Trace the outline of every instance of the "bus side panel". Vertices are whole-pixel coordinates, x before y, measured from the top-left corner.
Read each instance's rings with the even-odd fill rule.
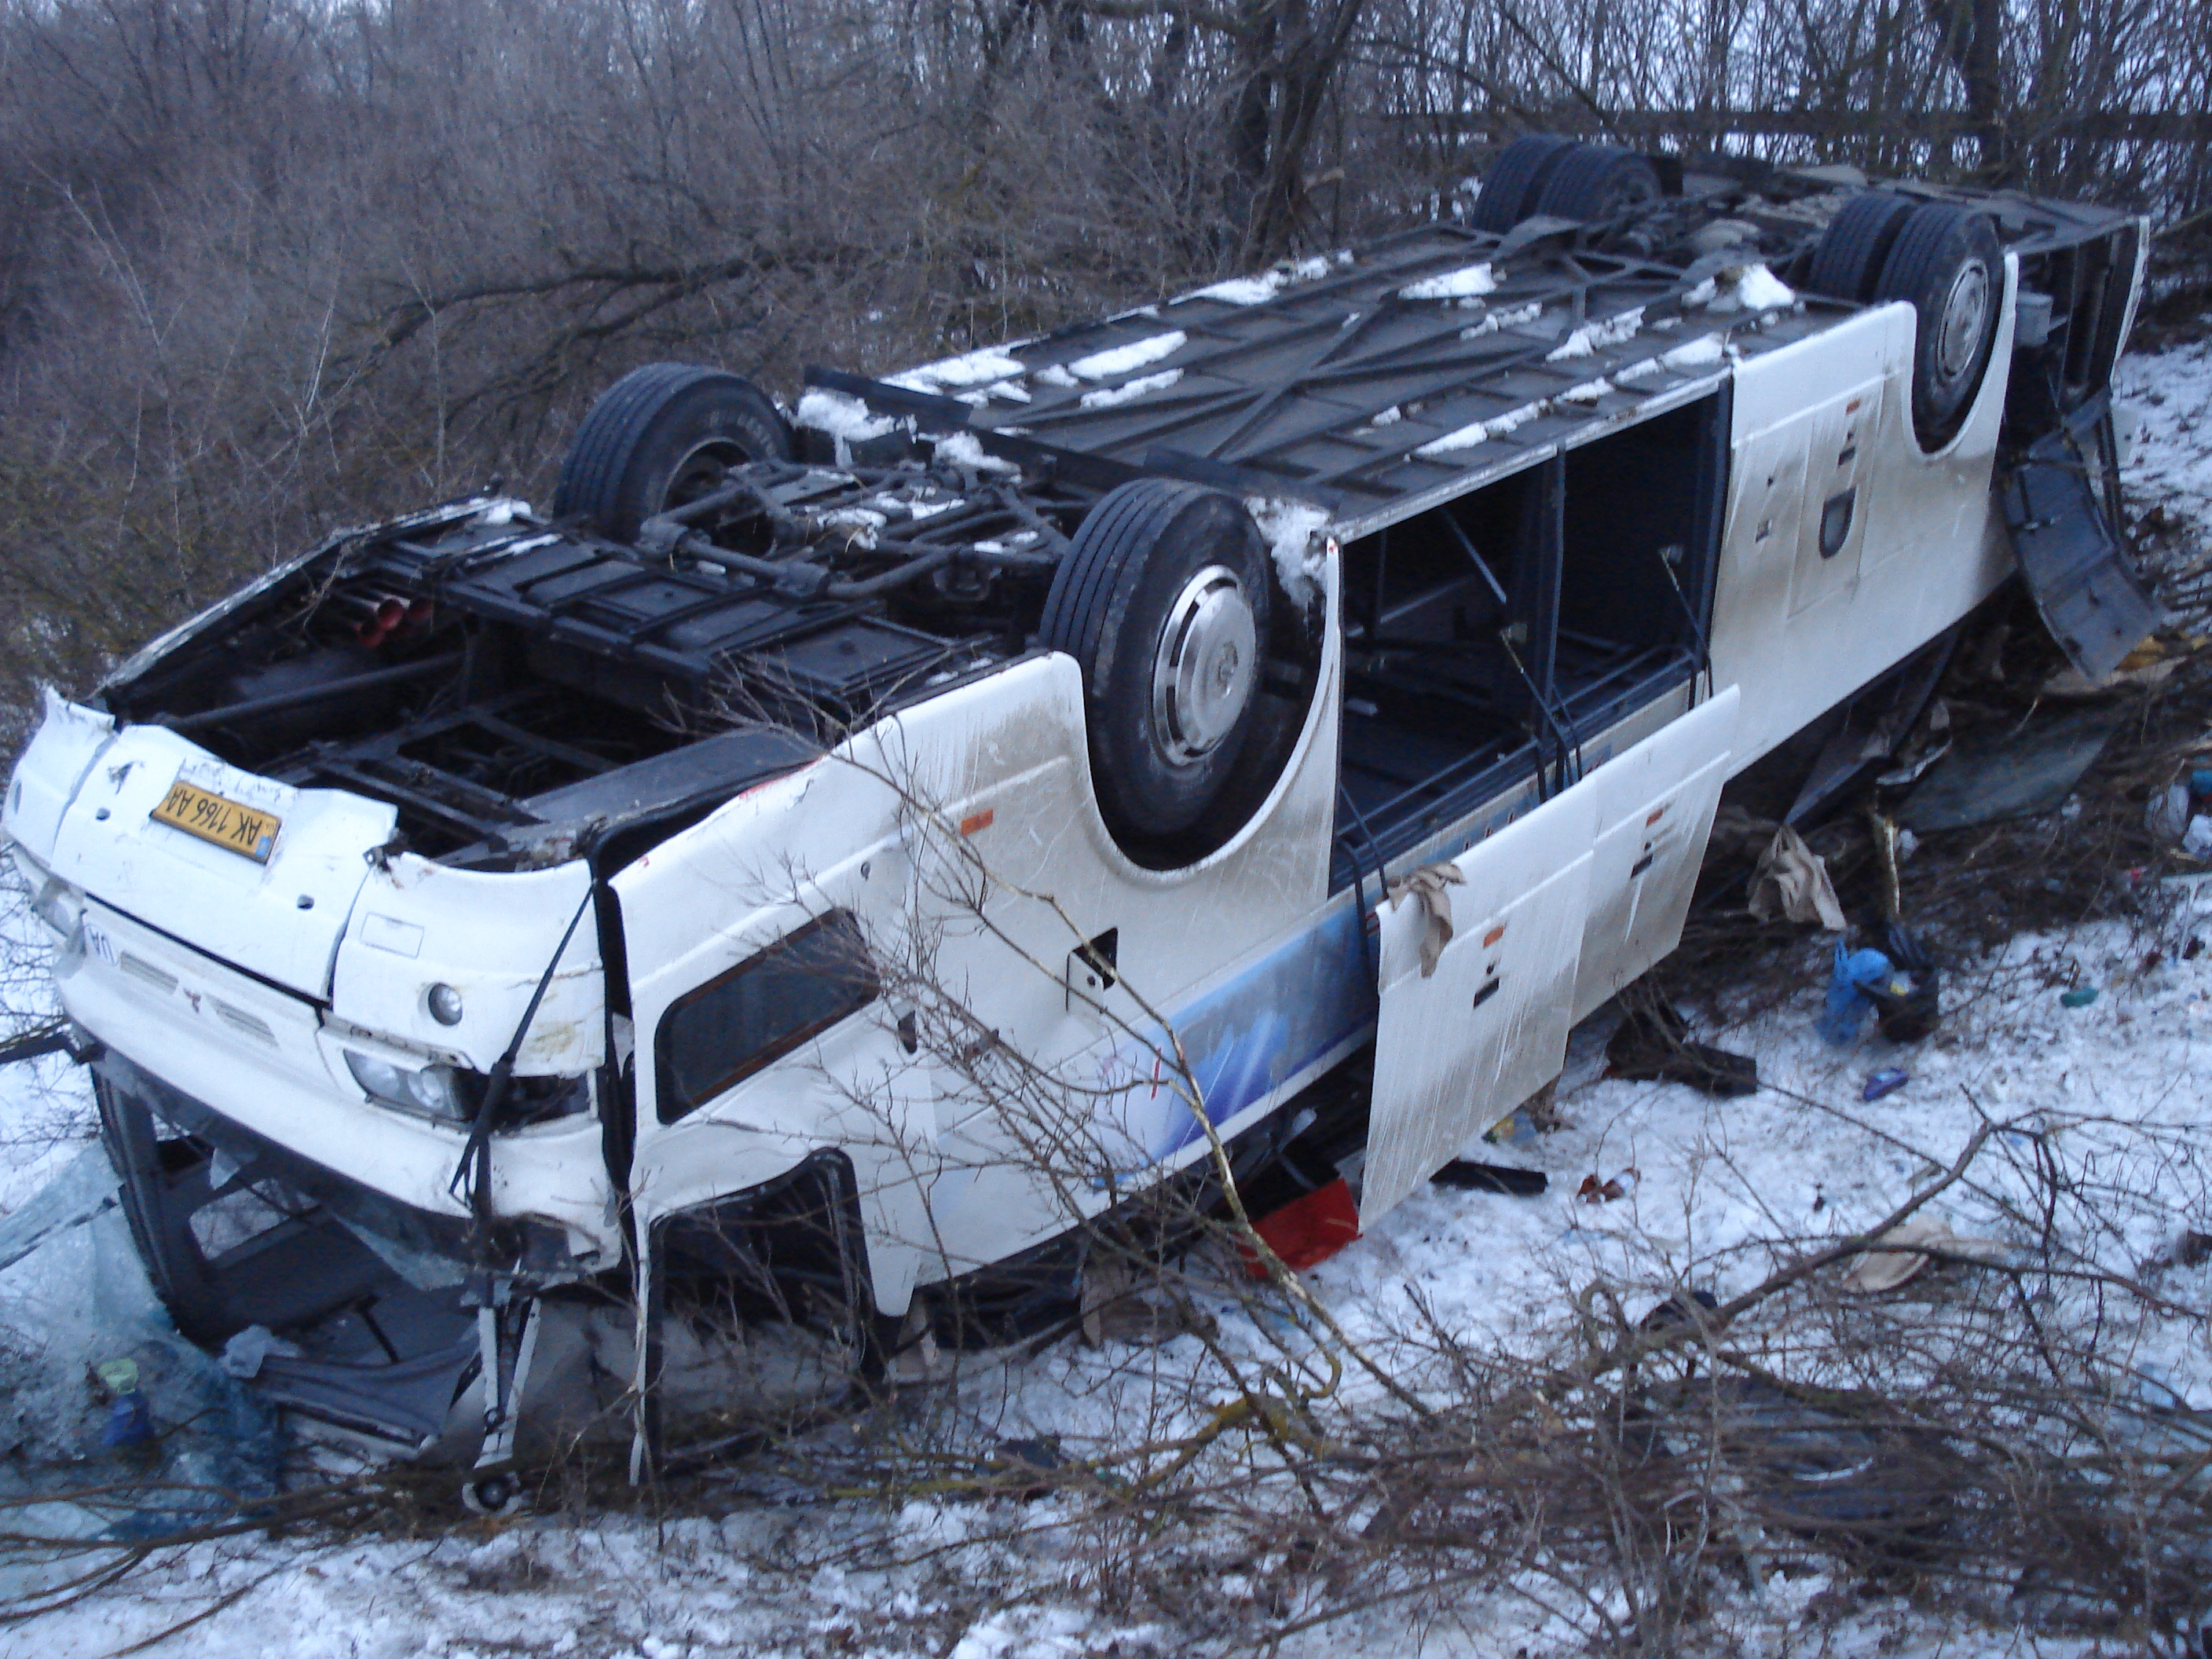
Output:
[[[1875,307],[1798,345],[1746,362],[1735,372],[1731,493],[1716,590],[1712,644],[1715,685],[1740,684],[1745,702],[1730,769],[1737,772],[1961,617],[1989,594],[2013,568],[2012,552],[1992,502],[1990,480],[2011,357],[2018,279],[2016,258],[2007,258],[2005,292],[1990,366],[1970,415],[1954,441],[1935,454],[1923,453],[1911,428],[1913,312],[1903,302]],[[1821,516],[1848,489],[1851,512],[1830,557],[1821,556]]]

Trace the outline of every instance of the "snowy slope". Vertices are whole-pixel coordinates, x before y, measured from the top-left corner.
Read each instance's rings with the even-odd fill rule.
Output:
[[[1756,1056],[1763,1089],[1741,1101],[1597,1077],[1603,1030],[1579,1033],[1559,1102],[1565,1127],[1471,1152],[1547,1170],[1551,1189],[1534,1200],[1435,1190],[1416,1197],[1305,1281],[1350,1337],[1381,1358],[1405,1357],[1424,1310],[1469,1344],[1534,1356],[1555,1346],[1577,1292],[1601,1279],[1632,1310],[1686,1285],[1730,1295],[1810,1238],[1844,1236],[1884,1215],[1954,1155],[1986,1115],[2055,1133],[2075,1157],[2097,1156],[2114,1197],[2069,1224],[2081,1258],[2130,1273],[2167,1249],[2185,1225],[2212,1232],[2212,1188],[2190,1147],[2212,1052],[2212,951],[2210,911],[2184,892],[2154,927],[2102,924],[2014,942],[1953,975],[1940,1036],[1902,1051],[1870,1035],[1849,1052],[1827,1048],[1811,1030],[1820,997],[1819,951],[1808,944],[1803,981],[1780,1007],[1705,1038]],[[756,1474],[727,1483],[727,1516],[562,1515],[337,1544],[252,1535],[159,1553],[123,1581],[64,1610],[0,1628],[0,1659],[111,1655],[191,1620],[155,1650],[167,1656],[484,1654],[951,1654],[954,1659],[1249,1649],[1249,1634],[1286,1616],[1255,1607],[1248,1578],[1194,1562],[1193,1617],[1113,1609],[1118,1569],[1073,1501],[769,1502],[779,1487]],[[972,1358],[905,1398],[907,1420],[982,1447],[1004,1436],[1054,1435],[1073,1457],[1192,1431],[1222,1382],[1201,1342],[1187,1335],[1158,1349],[1063,1342],[1033,1356]],[[1881,1601],[1837,1605],[1836,1587],[1814,1575],[1715,1605],[1707,1626],[1714,1651],[1977,1656],[2022,1651],[2020,1632]],[[1571,1654],[1587,1650],[1591,1619],[1510,1595],[1447,1605],[1380,1607],[1287,1639],[1284,1653]],[[2147,405],[2134,466],[2136,487],[2212,526],[2212,345],[2126,364],[2122,386]],[[1232,1358],[1285,1366],[1315,1352],[1307,1320],[1279,1293],[1255,1291],[1228,1260],[1202,1255],[1188,1270]],[[86,1122],[81,1090],[52,1066],[4,1080],[5,1202],[19,1205]],[[2202,1321],[2116,1309],[2102,1336],[2114,1358],[2201,1407],[2212,1407],[2212,1355]],[[1956,1233],[2020,1242],[2025,1165],[2002,1144],[1936,1206]],[[2170,1271],[2163,1283],[2179,1304],[2212,1300],[2212,1265]],[[1905,1088],[1870,1104],[1860,1097],[1868,1074],[1891,1065],[1911,1073]],[[1597,1206],[1574,1198],[1583,1176],[1620,1178],[1627,1196]],[[22,1307],[21,1285],[0,1273],[0,1326]],[[2103,1651],[2085,1642],[2037,1640],[2028,1650],[2053,1655]],[[1235,1443],[1218,1453],[1229,1475],[1260,1450]],[[2063,1006],[2062,991],[2095,986],[2087,1006]],[[781,1489],[805,1498],[804,1468]]]
[[[2194,521],[2198,526],[2212,526],[2212,337],[2159,353],[2123,359],[2115,374],[2115,395],[2137,422],[2128,477],[2133,507],[2162,504],[2168,514]]]
[[[1595,1079],[1588,1042],[1561,1095],[1568,1128],[1487,1152],[1550,1170],[1552,1190],[1537,1200],[1437,1191],[1407,1202],[1376,1232],[1308,1277],[1352,1337],[1387,1352],[1417,1295],[1462,1337],[1539,1351],[1552,1340],[1573,1289],[1602,1276],[1633,1304],[1686,1282],[1729,1293],[1768,1270],[1779,1241],[1850,1231],[1884,1215],[1937,1162],[1948,1162],[1984,1109],[2112,1121],[2080,1131],[2131,1145],[2127,1125],[2194,1122],[2212,1054],[2212,953],[2141,969],[2154,941],[2107,926],[2017,942],[1954,987],[1959,1008],[1933,1042],[1898,1051],[1875,1036],[1838,1053],[1812,1033],[1819,988],[1722,1039],[1757,1056],[1764,1087],[1754,1097],[1717,1103],[1681,1086]],[[889,1512],[862,1505],[750,1507],[720,1520],[553,1517],[421,1540],[315,1546],[254,1539],[174,1551],[86,1605],[0,1632],[0,1654],[63,1659],[112,1652],[236,1592],[238,1600],[164,1644],[167,1654],[803,1653],[826,1638],[853,1651],[1008,1655],[1182,1650],[1186,1638],[1151,1620],[1094,1613],[1095,1563],[1074,1507],[915,1500]],[[1061,1344],[1028,1361],[970,1362],[946,1385],[976,1436],[1052,1433],[1076,1456],[1190,1424],[1180,1375],[1206,1376],[1200,1343],[1186,1336],[1158,1351]],[[1575,1653],[1587,1632],[1516,1600],[1431,1612],[1433,1652]],[[2131,1363],[2203,1405],[2212,1405],[2212,1364],[2201,1328],[2143,1322],[2112,1330]],[[2112,1222],[2098,1249],[2131,1265],[2212,1213],[2203,1182]],[[1288,1305],[1224,1275],[1215,1280],[1222,1342],[1249,1356],[1268,1352],[1292,1322]],[[1880,1604],[1859,1610],[1832,1651],[1912,1651],[1942,1634],[1917,1614]],[[1775,1640],[1821,1583],[1801,1577],[1722,1613],[1722,1626]],[[2001,1168],[1985,1193],[1965,1190],[1942,1211],[1958,1233],[2008,1235]],[[1581,1176],[1633,1170],[1629,1198],[1595,1207],[1572,1197]],[[1868,1073],[1895,1063],[1913,1073],[1906,1087],[1871,1105],[1858,1098]],[[2164,943],[2212,934],[2212,915],[2182,912]],[[1407,1634],[1393,1614],[1354,1620],[1377,1644]],[[2075,982],[2102,988],[2089,1007],[2065,1008],[2059,994]],[[1322,1630],[1289,1652],[1340,1650],[1345,1637]],[[2212,1267],[2168,1287],[2202,1302]],[[1948,1652],[1979,1652],[1968,1632],[1949,1629]],[[890,1550],[908,1561],[870,1568]]]

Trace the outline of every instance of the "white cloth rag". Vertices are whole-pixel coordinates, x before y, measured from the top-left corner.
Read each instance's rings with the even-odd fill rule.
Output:
[[[1815,923],[1827,931],[1843,933],[1848,925],[1822,859],[1813,852],[1796,830],[1785,825],[1779,827],[1759,861],[1752,879],[1748,906],[1753,918],[1765,922],[1778,914],[1795,924]]]
[[[1388,896],[1394,911],[1408,895],[1415,898],[1424,911],[1425,930],[1420,946],[1421,977],[1432,977],[1442,952],[1455,934],[1449,886],[1465,884],[1465,876],[1454,863],[1442,862],[1422,866],[1389,885]]]

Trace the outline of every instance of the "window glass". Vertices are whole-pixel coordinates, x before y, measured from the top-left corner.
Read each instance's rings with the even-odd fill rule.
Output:
[[[663,1122],[674,1121],[872,1000],[878,989],[863,943],[849,914],[836,910],[795,932],[677,1001],[662,1019],[658,1036],[659,1112]]]

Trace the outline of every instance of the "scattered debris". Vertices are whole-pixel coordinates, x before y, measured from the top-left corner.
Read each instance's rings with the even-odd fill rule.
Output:
[[[996,1445],[995,1455],[980,1464],[978,1472],[993,1490],[1019,1501],[1030,1502],[1049,1495],[1059,1482],[1051,1477],[1064,1477],[1072,1467],[1057,1436],[1046,1434],[1038,1436],[1003,1438]]]
[[[1523,1103],[1521,1109],[1531,1126],[1540,1133],[1556,1133],[1568,1127],[1567,1121],[1557,1109],[1556,1097],[1559,1079],[1555,1078],[1548,1081]]]
[[[2154,790],[2146,808],[2145,824],[2152,835],[2165,842],[2182,842],[2196,830],[2197,822],[2212,813],[2212,768],[2198,767],[2191,769],[2185,776],[2177,776],[2164,791]]]
[[[2038,816],[2059,807],[2102,751],[2124,715],[2116,709],[2097,708],[1996,732],[1963,737],[1917,784],[1898,815],[1903,823],[1922,834]]]
[[[2184,657],[2168,654],[2166,644],[2154,637],[2133,650],[2111,672],[2092,679],[2070,665],[2057,670],[2043,683],[2040,694],[2050,698],[2077,701],[2106,696],[2117,691],[2152,688],[2168,679],[2182,665]]]
[[[1583,1203],[1599,1204],[1620,1200],[1626,1195],[1627,1188],[1619,1178],[1610,1178],[1601,1181],[1594,1172],[1585,1176],[1577,1192],[1577,1199]]]
[[[1115,1341],[1155,1347],[1185,1334],[1214,1334],[1218,1326],[1212,1317],[1182,1299],[1159,1296],[1158,1277],[1136,1272],[1127,1261],[1095,1253],[1084,1267],[1079,1291],[1079,1327],[1084,1340],[1094,1347]]]
[[[87,1566],[79,1545],[95,1538],[148,1540],[234,1522],[242,1509],[279,1491],[282,1449],[274,1413],[179,1334],[147,1276],[116,1197],[117,1176],[105,1152],[92,1146],[0,1222],[0,1392],[12,1441],[0,1482],[14,1516],[8,1547],[0,1550],[0,1601],[15,1608],[31,1596],[60,1589]]]
[[[1899,1288],[1939,1258],[1955,1256],[1987,1261],[2008,1252],[2010,1247],[2000,1240],[1958,1237],[1943,1220],[1915,1217],[1887,1231],[1874,1242],[1881,1247],[1858,1255],[1844,1274],[1844,1288],[1859,1294],[1879,1294]]]
[[[298,1358],[302,1352],[297,1345],[278,1338],[264,1326],[253,1324],[229,1337],[217,1359],[217,1364],[226,1374],[240,1380],[250,1380],[259,1375],[264,1361],[270,1358]]]
[[[1910,975],[1901,972],[1882,951],[1869,948],[1849,952],[1840,942],[1836,946],[1824,1010],[1815,1026],[1823,1038],[1837,1047],[1846,1047],[1856,1040],[1867,1012],[1877,1007],[1876,993],[1902,1002],[1915,988]]]
[[[1702,1326],[1707,1322],[1705,1316],[1717,1312],[1721,1304],[1714,1292],[1699,1287],[1677,1290],[1673,1295],[1656,1304],[1638,1321],[1638,1329],[1647,1332],[1681,1326]]]
[[[2094,985],[2073,988],[2062,994],[2060,1000],[2062,1006],[2070,1009],[2082,1008],[2093,1004],[2100,994],[2100,988]]]
[[[1911,933],[1893,921],[1886,931],[1887,954],[1905,981],[1901,989],[1894,981],[1866,988],[1866,994],[1875,1007],[1878,1030],[1885,1039],[1899,1044],[1922,1041],[1933,1035],[1940,1018],[1940,969]]]
[[[1874,781],[1882,788],[1901,788],[1916,781],[1949,751],[1952,744],[1950,713],[1948,705],[1938,698],[1908,745],[1900,750],[1896,763],[1878,774]]]
[[[1753,1058],[1687,1040],[1688,1024],[1683,1016],[1667,1001],[1655,997],[1629,1006],[1607,1046],[1607,1074],[1631,1080],[1682,1082],[1718,1097],[1736,1097],[1757,1091],[1757,1065]]]
[[[2212,1235],[2185,1227],[2160,1255],[2146,1265],[2146,1268],[2171,1267],[2186,1269],[2199,1266],[2208,1260],[2212,1260]]]
[[[1910,1079],[1910,1074],[1904,1070],[1892,1067],[1876,1070],[1866,1079],[1862,1090],[1862,1100],[1869,1103],[1881,1099],[1902,1088]]]
[[[1571,1127],[1555,1103],[1559,1079],[1555,1078],[1493,1124],[1484,1133],[1483,1140],[1494,1145],[1527,1145],[1537,1135],[1554,1133]]]
[[[155,1438],[149,1405],[142,1389],[139,1368],[135,1360],[125,1357],[104,1361],[94,1368],[97,1381],[110,1396],[110,1413],[100,1436],[101,1445],[111,1449],[125,1449],[146,1446]]]
[[[1542,1171],[1460,1158],[1447,1163],[1431,1177],[1434,1184],[1458,1190],[1493,1192],[1517,1196],[1538,1196],[1547,1191],[1548,1176]]]
[[[1691,1379],[1654,1390],[1649,1400],[1661,1423],[1655,1448],[1668,1456],[1711,1459],[1714,1446],[1725,1447],[1732,1491],[1729,1508],[1746,1517],[1741,1534],[1747,1561],[1759,1553],[1756,1534],[1763,1528],[1850,1539],[1867,1550],[1906,1551],[1949,1515],[1960,1481],[1956,1462],[1941,1437],[1916,1425],[1855,1420],[1850,1412],[1814,1406],[1768,1382],[1714,1376]]]
[[[1844,703],[1836,724],[1784,818],[1792,825],[1808,822],[1874,769],[1890,763],[1876,781],[1886,786],[1910,781],[1929,766],[1950,745],[1948,707],[1933,694],[1953,658],[1960,635],[1956,627],[1948,629],[1910,659]]]
[[[1753,872],[1748,907],[1754,919],[1765,922],[1778,915],[1795,924],[1815,924],[1830,932],[1844,932],[1847,924],[1823,859],[1813,853],[1797,830],[1785,824],[1778,829]]]
[[[1254,1231],[1285,1266],[1299,1272],[1325,1261],[1359,1237],[1357,1206],[1346,1182],[1340,1176],[1253,1222]],[[1267,1278],[1267,1270],[1255,1250],[1240,1244],[1249,1273],[1256,1278]]]

